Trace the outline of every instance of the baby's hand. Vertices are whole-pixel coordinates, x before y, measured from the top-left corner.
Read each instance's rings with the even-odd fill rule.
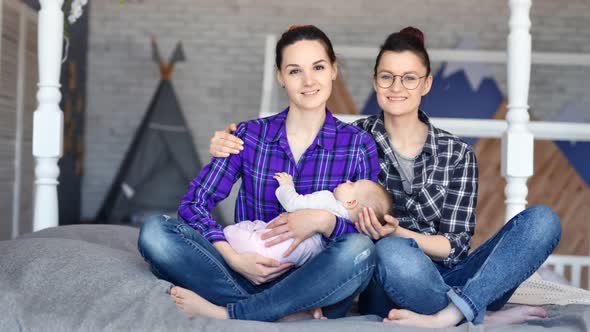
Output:
[[[278,181],[280,185],[290,185],[294,186],[294,184],[293,179],[291,175],[285,172],[278,172],[280,173],[275,173],[274,178]]]

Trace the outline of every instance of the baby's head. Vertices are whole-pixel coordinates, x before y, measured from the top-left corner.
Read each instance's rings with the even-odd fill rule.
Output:
[[[392,214],[393,201],[391,195],[384,187],[377,183],[370,180],[359,180],[355,182],[348,181],[339,185],[334,189],[333,193],[336,199],[341,202],[348,211],[351,221],[355,222],[358,221],[358,216],[363,207],[368,207],[373,209],[377,217],[382,224],[384,223],[384,216],[387,214]]]

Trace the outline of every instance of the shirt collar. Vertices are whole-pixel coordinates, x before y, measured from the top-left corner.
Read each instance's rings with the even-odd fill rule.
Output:
[[[336,120],[330,111],[326,108],[326,116],[325,121],[320,130],[316,138],[310,147],[311,148],[315,147],[316,144],[327,150],[333,150],[336,140]],[[270,121],[265,141],[269,143],[278,141],[286,131],[286,119],[289,109],[288,107],[285,110],[273,117]]]
[[[437,156],[437,147],[436,143],[434,127],[430,122],[429,118],[426,114],[426,113],[421,110],[419,110],[418,115],[419,119],[428,126],[428,132],[427,137],[425,143],[423,147],[423,152],[429,153],[433,156]]]
[[[422,151],[436,157],[437,151],[434,128],[425,112],[419,109],[418,114],[418,119],[428,126],[428,132],[427,137]],[[384,114],[382,111],[374,123],[371,129],[371,133],[374,138],[377,135],[383,135],[388,136],[384,124]]]

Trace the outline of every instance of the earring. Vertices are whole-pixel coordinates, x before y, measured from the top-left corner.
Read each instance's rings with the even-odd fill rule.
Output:
[[[281,85],[281,86],[284,90],[285,86],[285,85]]]

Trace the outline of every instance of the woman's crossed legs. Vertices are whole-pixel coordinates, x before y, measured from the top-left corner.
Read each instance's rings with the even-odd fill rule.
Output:
[[[196,231],[184,223],[162,215],[149,221],[142,227],[138,244],[141,254],[151,266],[155,274],[168,281],[189,291],[175,289],[172,293],[173,297],[187,313],[219,318],[239,319],[265,321],[274,321],[294,313],[307,311],[317,308],[324,308],[324,313],[328,318],[344,316],[354,297],[364,289],[373,273],[375,264],[374,245],[366,236],[356,234],[346,235],[330,243],[327,248],[311,260],[299,268],[286,273],[275,281],[256,286],[229,267],[214,247]]]
[[[454,325],[465,319],[476,324],[487,322],[517,322],[533,318],[541,318],[547,314],[542,308],[522,307],[486,316],[486,310],[498,311],[507,301],[518,286],[535,272],[553,250],[559,241],[561,233],[559,218],[547,207],[537,206],[522,212],[513,218],[493,237],[453,268],[447,269],[435,263],[419,248],[414,240],[401,238],[390,237],[380,240],[376,245],[377,265],[375,274],[366,291],[362,294],[360,303],[361,313],[377,314],[389,321],[411,325],[439,327]]]

